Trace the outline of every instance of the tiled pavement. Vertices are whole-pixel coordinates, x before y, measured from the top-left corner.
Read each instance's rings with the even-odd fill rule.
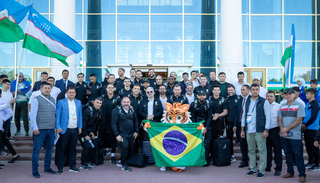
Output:
[[[196,183],[200,182],[221,183],[249,183],[253,182],[266,183],[290,183],[299,182],[298,180],[297,171],[294,178],[285,179],[273,176],[274,172],[266,173],[266,176],[262,179],[258,179],[255,177],[251,177],[245,176],[249,169],[245,168],[237,168],[239,161],[233,163],[229,166],[225,167],[217,167],[213,166],[205,167],[187,167],[184,172],[178,173],[169,170],[165,172],[160,172],[159,168],[151,165],[144,168],[132,168],[132,172],[127,172],[123,171],[118,167],[107,161],[102,165],[96,167],[89,171],[81,170],[79,173],[69,172],[67,167],[64,168],[64,175],[49,175],[43,173],[43,162],[40,162],[39,173],[42,175],[40,179],[31,178],[31,162],[23,161],[18,161],[13,164],[9,164],[0,160],[0,164],[7,164],[0,172],[0,183],[7,183],[51,183],[67,182],[70,183],[89,183],[93,182],[102,183],[106,182],[133,183],[137,182],[142,183],[146,182],[151,183],[172,183],[170,182],[179,183]],[[320,183],[320,172],[313,172],[307,171],[307,182]],[[282,175],[285,174],[286,165],[284,164]],[[52,161],[52,169],[57,170],[56,167]],[[79,162],[77,162],[77,166],[79,166]]]

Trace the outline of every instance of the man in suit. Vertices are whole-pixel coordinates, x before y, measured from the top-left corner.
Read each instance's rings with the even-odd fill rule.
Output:
[[[56,130],[60,135],[59,141],[59,145],[57,148],[57,158],[58,174],[63,174],[63,169],[65,162],[64,156],[64,152],[68,144],[70,149],[69,156],[69,163],[70,167],[68,171],[79,172],[79,169],[75,167],[76,161],[76,154],[77,156],[76,148],[78,136],[82,131],[82,109],[80,100],[75,99],[76,94],[75,87],[72,85],[67,87],[67,98],[62,100],[58,101],[56,111]]]
[[[63,69],[62,74],[63,79],[57,80],[55,86],[59,88],[60,88],[61,91],[63,91],[68,88],[66,87],[70,85],[74,85],[74,83],[72,81],[68,80],[69,75],[69,71],[68,70],[64,70]]]
[[[36,91],[40,90],[40,86],[41,82],[46,82],[48,78],[48,73],[44,71],[44,72],[41,73],[41,80],[34,83],[34,86],[32,91],[34,91],[32,92]]]
[[[152,87],[148,87],[146,90],[146,92],[147,98],[143,99],[139,108],[139,114],[142,120],[145,119],[155,122],[160,122],[163,113],[163,109],[162,104],[159,98],[153,96],[155,95],[154,88]],[[148,134],[143,130],[144,131],[143,135],[143,139],[146,141],[150,140],[149,139]]]

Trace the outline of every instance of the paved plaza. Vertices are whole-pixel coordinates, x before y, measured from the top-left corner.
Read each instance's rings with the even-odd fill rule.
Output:
[[[188,167],[184,172],[178,173],[168,170],[165,172],[160,172],[159,168],[149,164],[146,168],[132,168],[131,172],[122,171],[121,168],[114,165],[107,161],[102,165],[96,167],[89,171],[82,170],[77,173],[67,171],[69,167],[65,167],[63,175],[49,175],[43,173],[43,162],[40,162],[39,173],[42,175],[40,179],[31,178],[31,162],[25,161],[18,161],[13,164],[9,164],[3,161],[0,161],[1,164],[7,164],[0,172],[0,183],[54,183],[62,182],[75,183],[73,182],[84,183],[94,182],[99,183],[108,182],[113,183],[117,182],[122,183],[133,183],[137,182],[142,183],[172,183],[170,182],[179,183],[201,183],[205,182],[216,183],[249,183],[253,182],[266,183],[290,183],[299,182],[298,180],[297,171],[294,178],[284,179],[281,176],[277,177],[273,176],[274,171],[267,173],[263,179],[258,179],[255,177],[249,177],[245,174],[249,171],[247,168],[238,169],[239,161],[233,163],[229,166],[225,167],[218,167],[210,165],[209,167]],[[307,171],[307,182],[320,182],[320,172],[313,172]],[[58,170],[52,161],[52,170]],[[286,165],[284,164],[282,175],[285,174]],[[80,162],[77,162],[77,167],[79,167]]]

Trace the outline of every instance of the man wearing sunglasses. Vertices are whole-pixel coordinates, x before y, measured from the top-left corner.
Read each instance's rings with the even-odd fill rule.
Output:
[[[76,91],[76,99],[80,100],[82,105],[85,105],[87,102],[87,96],[92,93],[89,91],[89,87],[88,87],[87,83],[84,82],[84,75],[83,73],[79,73],[77,76],[78,81],[75,85]]]
[[[153,87],[148,87],[146,90],[146,92],[147,98],[144,98],[141,103],[139,110],[139,114],[142,120],[146,119],[155,122],[160,122],[163,113],[163,109],[162,104],[159,98],[158,97],[154,97],[155,93]],[[146,141],[149,140],[148,134],[145,132],[143,135],[143,139]]]

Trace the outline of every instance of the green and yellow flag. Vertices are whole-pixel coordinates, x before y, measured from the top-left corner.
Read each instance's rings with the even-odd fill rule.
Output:
[[[205,157],[205,150],[204,146],[203,141],[202,131],[197,129],[200,123],[181,124],[161,123],[150,122],[151,128],[148,128],[148,132],[152,149],[153,155],[155,162],[158,167],[183,167],[198,166],[202,166],[206,164]]]

